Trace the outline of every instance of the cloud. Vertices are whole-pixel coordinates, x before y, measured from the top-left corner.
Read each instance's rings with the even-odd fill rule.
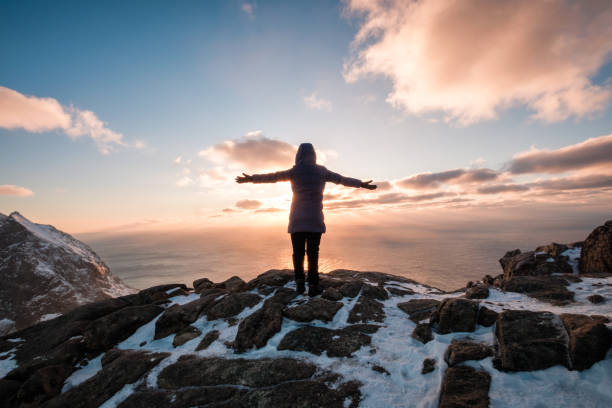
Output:
[[[174,163],[179,164],[181,163],[183,159],[181,155],[179,155],[174,161]]]
[[[176,185],[179,187],[185,187],[194,184],[194,180],[191,178],[187,176],[185,176],[176,181]]]
[[[24,197],[28,197],[34,195],[33,191],[24,187],[13,185],[0,185],[0,196],[9,196]]]
[[[255,138],[263,136],[263,131],[261,130],[258,130],[254,131],[250,131],[245,134],[244,137],[248,138],[252,137]]]
[[[258,209],[262,204],[262,202],[257,200],[252,200],[246,199],[244,200],[240,200],[236,202],[235,206],[238,208],[248,210]]]
[[[411,202],[417,202],[432,201],[443,197],[456,196],[456,193],[446,192],[441,191],[432,193],[413,195],[408,195],[396,192],[379,195],[372,198],[356,199],[343,199],[326,203],[325,206],[326,209],[335,209],[358,208],[369,206],[390,205]]]
[[[0,128],[13,129],[22,128],[29,132],[38,133],[55,130],[63,131],[66,135],[73,139],[85,136],[90,137],[95,143],[99,151],[104,154],[108,154],[117,147],[127,147],[144,148],[145,144],[141,141],[137,141],[131,145],[127,144],[123,139],[123,135],[107,128],[105,123],[98,118],[93,111],[79,109],[72,106],[65,108],[54,98],[41,98],[33,96],[27,96],[8,88],[0,86]]]
[[[526,152],[517,154],[506,166],[508,171],[514,174],[535,173],[556,173],[596,166],[602,166],[612,167],[612,134],[610,135],[593,138],[588,139],[580,143],[568,146],[555,150],[541,150],[533,148]]]
[[[241,4],[241,10],[245,13],[251,18],[255,17],[254,16],[254,8],[255,8],[254,4],[245,2]]]
[[[459,1],[437,0],[346,0],[346,15],[359,17],[360,27],[352,43],[352,57],[345,62],[344,75],[348,83],[373,75],[381,75],[392,80],[392,89],[387,98],[388,103],[411,114],[423,115],[433,112],[443,112],[446,120],[463,125],[497,117],[498,110],[522,104],[533,112],[533,118],[547,122],[561,121],[570,117],[583,118],[605,109],[612,94],[611,86],[594,84],[590,80],[609,59],[612,51],[612,1],[575,1],[567,0],[545,1],[520,0],[512,1],[465,0]]]
[[[477,192],[481,194],[496,194],[508,192],[517,192],[529,190],[529,187],[525,185],[513,184],[495,184],[478,188]]]
[[[221,164],[235,164],[243,166],[249,169],[267,169],[279,167],[288,167],[292,165],[295,159],[296,147],[285,142],[268,138],[264,136],[257,136],[223,142],[199,152],[198,155],[213,162]]]
[[[531,187],[546,190],[556,190],[561,191],[570,190],[591,189],[612,188],[612,175],[586,175],[588,176],[576,177],[569,177],[545,180],[527,184]]]
[[[309,108],[317,110],[322,110],[330,112],[332,111],[332,102],[321,97],[317,96],[316,92],[313,92],[312,94],[304,97],[303,100],[304,102]]]
[[[469,169],[460,169],[462,168],[435,173],[423,173],[411,176],[407,178],[397,181],[396,184],[404,188],[419,189],[437,188],[440,184],[458,184],[475,183],[494,180],[499,177],[499,173],[493,170],[485,168]]]

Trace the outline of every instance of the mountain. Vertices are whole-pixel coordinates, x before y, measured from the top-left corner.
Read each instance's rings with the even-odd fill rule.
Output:
[[[612,229],[604,228],[583,242],[566,245],[554,243],[525,252],[512,250],[499,260],[504,273],[482,279],[454,292],[445,292],[399,276],[382,273],[339,270],[321,275],[322,296],[309,297],[296,293],[292,270],[271,270],[246,283],[237,276],[216,284],[205,277],[194,281],[192,287],[178,283],[152,287],[134,294],[88,304],[0,339],[0,407],[150,408],[225,407],[338,407],[388,408],[393,407],[612,407],[612,271],[601,268],[587,274],[578,270],[579,257],[591,256],[593,265],[605,265],[599,257],[610,253],[598,250],[589,255],[589,248],[603,249],[612,239]]]
[[[33,223],[16,211],[7,216],[0,214],[0,333],[29,326],[40,321],[55,317],[83,304],[113,297],[126,295],[136,292],[112,274],[102,260],[90,247],[69,235],[56,229],[52,226]]]

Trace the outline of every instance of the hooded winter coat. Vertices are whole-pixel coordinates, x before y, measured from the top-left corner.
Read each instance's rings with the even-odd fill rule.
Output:
[[[256,174],[252,176],[252,183],[272,183],[282,181],[291,181],[293,195],[289,220],[288,232],[317,232],[324,233],[326,229],[323,212],[323,193],[326,181],[357,188],[361,187],[361,180],[346,177],[328,170],[323,166],[316,164],[316,153],[311,143],[304,143],[299,146],[296,156],[295,164],[292,168],[284,171],[266,174]]]

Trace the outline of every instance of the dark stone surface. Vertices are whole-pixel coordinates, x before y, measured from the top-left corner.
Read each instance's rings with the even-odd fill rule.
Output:
[[[212,281],[206,278],[200,278],[202,279],[198,279],[193,282],[193,286],[196,293],[200,293],[202,290],[212,288],[214,284]]]
[[[277,290],[272,297],[267,300],[269,302],[273,302],[283,304],[281,305],[286,305],[296,298],[298,295],[295,290],[288,288],[281,287]]]
[[[201,332],[200,330],[192,326],[188,326],[178,331],[173,340],[173,347],[178,347],[191,340],[200,336]]]
[[[206,313],[208,320],[213,320],[221,318],[226,318],[235,316],[242,312],[245,308],[252,307],[258,303],[262,298],[258,295],[251,293],[230,293],[218,301],[211,307],[204,312]]]
[[[454,339],[448,347],[443,358],[449,366],[454,366],[465,361],[472,360],[481,360],[493,355],[493,350],[490,346],[486,344],[463,339]]]
[[[482,305],[479,309],[478,314],[477,323],[482,326],[489,327],[493,325],[497,319],[498,313]]]
[[[586,298],[590,301],[590,302],[594,304],[598,304],[605,303],[605,299],[603,296],[596,294],[595,295],[591,295]]]
[[[410,301],[398,304],[398,307],[403,311],[409,315],[410,319],[417,323],[423,320],[428,319],[433,311],[437,308],[440,303],[440,301],[433,299],[412,299]]]
[[[236,352],[244,352],[254,347],[259,348],[264,347],[269,339],[275,334],[280,331],[282,324],[282,313],[283,305],[272,301],[267,301],[262,307],[241,321],[238,328],[238,331],[233,343],[233,347]]]
[[[496,322],[497,354],[494,364],[496,368],[505,371],[528,371],[544,369],[556,365],[570,366],[567,333],[561,320],[558,316],[549,312],[540,312],[509,310],[499,314]]]
[[[378,372],[382,374],[389,375],[391,374],[383,367],[375,364],[375,365],[372,366],[372,370]]]
[[[168,390],[150,389],[135,392],[120,404],[119,403],[118,408],[184,408],[211,404],[222,403],[245,394],[248,390],[230,386],[217,386],[213,387],[198,387],[175,390]]]
[[[430,324],[424,324],[418,323],[415,328],[411,334],[411,337],[425,344],[430,341],[433,340],[433,336]]]
[[[68,365],[51,365],[38,370],[24,382],[17,393],[16,398],[22,405],[31,404],[35,406],[40,404],[48,399],[60,394],[64,382],[76,368]]]
[[[220,334],[221,333],[217,330],[212,330],[208,332],[204,336],[195,350],[198,351],[206,349],[215,341],[217,340]]]
[[[337,289],[332,287],[327,287],[323,292],[321,296],[325,299],[332,301],[338,301],[342,299],[343,297],[342,293],[338,290]]]
[[[297,329],[287,333],[278,346],[278,350],[283,350],[306,351],[316,355],[321,355],[326,350],[329,357],[345,357],[349,356],[363,346],[370,344],[371,340],[370,336],[365,333],[371,333],[377,331],[379,326],[371,325],[353,325],[341,329],[333,330],[322,327],[306,326]]]
[[[426,374],[435,370],[436,359],[427,358],[423,360],[423,361],[421,373]]]
[[[499,261],[502,266],[504,273],[504,280],[508,280],[513,277],[520,276],[532,276],[549,275],[553,273],[573,273],[572,268],[567,261],[567,258],[562,256],[554,257],[547,253],[543,253],[534,251],[530,251],[523,253],[519,250],[515,250],[506,253]]]
[[[431,315],[430,321],[434,326],[437,332],[443,334],[454,332],[471,332],[475,330],[478,311],[478,303],[467,299],[457,298],[446,298],[442,302]]]
[[[236,385],[248,387],[266,387],[275,385],[286,381],[307,379],[312,377],[316,370],[316,366],[306,361],[288,358],[264,359],[241,359],[201,358],[192,355],[182,357],[175,363],[163,369],[157,378],[159,387],[167,389],[177,389],[182,387]],[[184,373],[191,373],[185,376]]]
[[[489,406],[489,398],[488,394],[492,377],[485,370],[477,370],[468,366],[457,366],[455,367],[449,367],[445,372],[442,384],[438,408],[485,408]]]
[[[306,303],[289,308],[284,309],[283,314],[290,319],[301,322],[309,322],[315,320],[321,320],[327,322],[331,321],[337,312],[342,308],[343,304],[338,302],[328,300],[318,297],[308,300]]]
[[[270,270],[260,275],[247,283],[248,289],[252,289],[263,286],[268,286],[281,287],[289,282],[294,280],[294,274],[292,270],[285,269],[281,270]]]
[[[156,322],[155,339],[160,339],[177,332],[195,322],[200,315],[206,310],[214,305],[218,302],[219,297],[227,293],[223,290],[219,289],[205,289],[200,294],[201,298],[182,305],[175,304],[165,310],[165,311]]]
[[[612,273],[612,219],[603,225],[595,228],[583,243],[581,253],[579,264],[580,273],[597,274],[603,273],[607,274]]]
[[[168,353],[150,353],[142,351],[116,351],[113,359],[103,360],[103,368],[96,375],[79,385],[48,401],[44,408],[97,408],[116,393],[126,384],[134,383],[164,358],[168,356]]]
[[[389,293],[394,296],[403,296],[416,294],[413,290],[405,288],[398,288],[393,286],[389,286],[386,288]]]
[[[570,356],[572,363],[572,368],[578,370],[584,370],[589,368],[595,363],[604,359],[612,343],[612,332],[607,328],[602,319],[595,319],[588,316],[576,314],[561,314],[560,316],[569,335],[569,346]]]
[[[504,291],[523,293],[531,297],[557,305],[563,305],[572,302],[575,294],[567,289],[568,282],[565,279],[554,276],[515,276],[506,281],[501,285]]]
[[[475,285],[467,290],[466,293],[466,298],[471,299],[483,299],[488,298],[489,294],[489,288],[485,285]]]
[[[248,289],[247,283],[238,276],[232,276],[232,277],[220,283],[213,284],[213,287],[227,290],[230,292],[240,292],[244,291]]]
[[[363,294],[362,294],[357,302],[351,310],[350,310],[347,322],[351,324],[356,323],[365,323],[370,321],[379,322],[384,322],[385,316],[383,304],[373,298],[367,297]]]

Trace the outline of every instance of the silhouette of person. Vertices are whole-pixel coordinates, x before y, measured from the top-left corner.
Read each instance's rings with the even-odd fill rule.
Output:
[[[326,181],[346,186],[373,190],[377,188],[370,180],[364,182],[358,179],[345,177],[316,164],[316,155],[313,145],[309,143],[304,143],[299,146],[297,153],[294,166],[290,169],[273,173],[248,175],[244,173],[236,178],[237,183],[273,183],[281,181],[291,181],[293,195],[289,219],[288,233],[290,233],[293,250],[293,261],[297,293],[303,293],[305,289],[304,270],[303,265],[304,261],[305,249],[308,256],[308,296],[315,296],[321,293],[321,289],[319,285],[318,264],[319,247],[322,233],[326,231],[323,212],[323,193]]]

